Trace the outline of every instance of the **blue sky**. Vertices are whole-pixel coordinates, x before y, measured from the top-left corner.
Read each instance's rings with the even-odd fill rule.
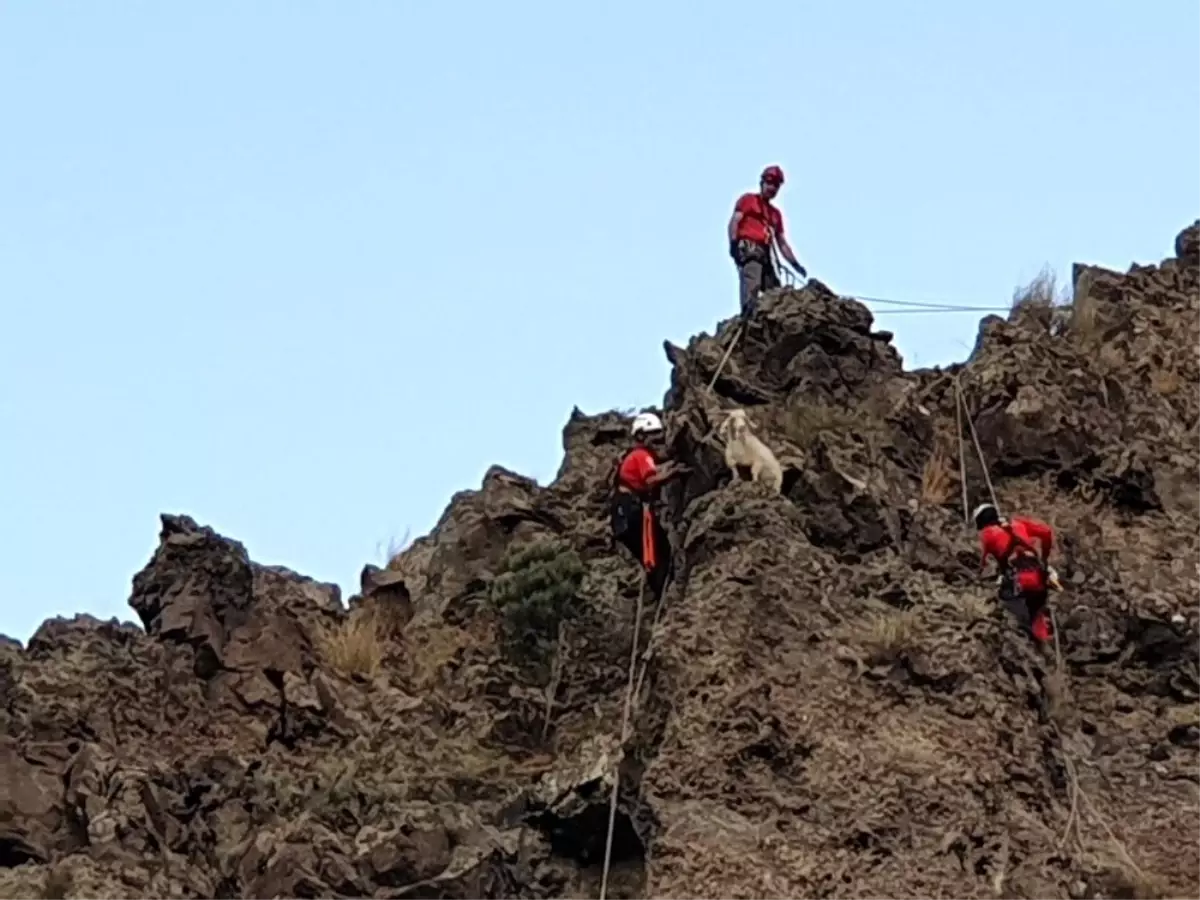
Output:
[[[155,548],[160,511],[186,512],[247,544],[253,558],[340,583],[348,595],[388,538],[427,532],[454,491],[476,487],[491,462],[549,481],[561,460],[561,428],[574,404],[589,412],[660,402],[669,374],[660,344],[709,329],[736,309],[736,283],[723,232],[733,201],[773,161],[789,175],[780,199],[793,245],[812,274],[843,294],[1001,306],[1047,262],[1066,278],[1075,260],[1123,268],[1169,255],[1174,234],[1200,213],[1200,10],[1194,0],[1158,0],[1141,15],[1132,2],[759,2],[738,13],[729,3],[411,3],[357,0],[157,3],[9,0],[0,7],[0,631],[25,640],[45,617],[82,611],[126,618],[130,579]],[[911,368],[962,359],[975,338],[977,315],[881,315]]]

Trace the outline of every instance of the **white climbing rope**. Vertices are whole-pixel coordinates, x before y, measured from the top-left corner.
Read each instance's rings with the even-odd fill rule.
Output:
[[[738,325],[719,364],[712,377],[708,385],[708,389],[711,393],[714,388],[715,384],[739,339],[744,327],[744,323]]]
[[[1008,312],[1008,307],[997,307],[910,301],[852,295],[841,295],[843,299],[852,300],[865,304],[882,304],[902,308],[882,310],[870,310],[872,316],[910,313],[929,314],[938,314],[968,312]],[[745,325],[744,320],[735,330],[726,350],[708,385],[709,390],[712,391],[744,329]],[[786,290],[799,290],[794,282],[779,285]],[[791,271],[777,264],[777,269],[786,273]]]
[[[961,388],[957,376],[955,376],[955,405],[961,488],[964,520],[964,524],[969,524],[970,518],[967,480],[965,458],[965,439],[963,435],[962,420],[963,409],[962,404]]]
[[[643,568],[635,615],[635,623],[630,658],[627,688],[616,761],[614,770],[601,883],[599,896],[601,900],[605,900],[610,867],[620,780],[620,768],[624,755],[624,748],[627,738],[635,685],[635,675],[644,599],[648,582],[648,575]]]
[[[955,383],[957,401],[961,406],[962,416],[966,419],[969,431],[977,454],[988,491],[991,503],[999,514],[999,506],[996,494],[990,476],[987,464],[971,417],[962,391],[960,379],[956,374]]]

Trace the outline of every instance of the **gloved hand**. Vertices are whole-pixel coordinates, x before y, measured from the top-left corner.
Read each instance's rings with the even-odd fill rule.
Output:
[[[1056,591],[1062,591],[1063,588],[1056,570],[1051,566],[1047,565],[1047,578],[1049,586]]]
[[[654,479],[654,484],[659,485],[664,485],[669,482],[686,475],[690,474],[691,470],[688,466],[674,461],[668,461],[660,467],[657,474]]]
[[[730,256],[737,265],[741,265],[742,261],[738,240],[731,240],[729,246]]]
[[[807,279],[807,271],[805,267],[801,265],[797,264],[794,268],[799,276],[803,279]]]

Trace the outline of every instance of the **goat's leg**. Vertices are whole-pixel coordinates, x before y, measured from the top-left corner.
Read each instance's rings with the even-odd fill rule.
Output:
[[[760,459],[756,458],[751,465],[751,481],[758,482],[762,481],[763,464]]]
[[[731,473],[731,483],[735,483],[740,482],[741,478],[737,463],[737,461],[729,456],[726,456],[725,461],[727,466]]]

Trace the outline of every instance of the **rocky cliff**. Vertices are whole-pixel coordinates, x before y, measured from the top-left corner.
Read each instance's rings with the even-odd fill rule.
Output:
[[[573,413],[563,433],[564,463],[550,486],[493,467],[479,490],[456,494],[436,528],[387,565],[364,568],[362,590],[344,606],[337,587],[252,562],[243,546],[183,516],[163,515],[158,551],[134,580],[130,602],[143,627],[82,617],[47,621],[26,647],[0,639],[0,895],[46,897],[589,897],[599,893],[614,773],[620,772],[608,896],[697,897],[833,896],[1048,897],[1197,896],[1200,681],[1197,658],[1200,222],[1178,235],[1174,257],[1122,273],[1077,266],[1070,307],[1029,302],[983,322],[972,357],[949,370],[908,372],[866,308],[815,283],[768,296],[709,390],[735,321],[666,351],[674,369],[663,407],[673,452],[692,465],[690,477],[665,492],[677,568],[660,605],[641,604],[637,569],[607,538],[607,482],[627,435],[627,415]],[[1035,648],[995,602],[962,508],[989,498],[985,471],[955,413],[960,389],[1003,511],[1037,514],[1056,527],[1058,651]],[[742,406],[785,467],[783,497],[729,477],[712,432],[722,410]],[[632,670],[635,690],[624,740],[620,729]]]

